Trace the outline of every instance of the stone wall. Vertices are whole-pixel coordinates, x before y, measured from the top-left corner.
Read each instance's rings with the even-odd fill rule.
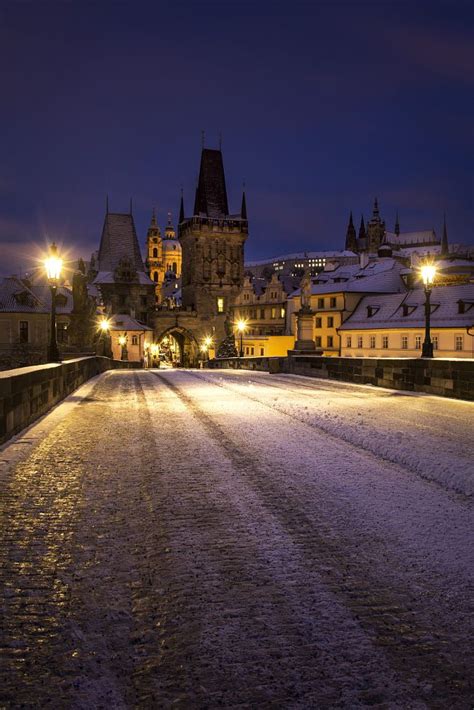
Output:
[[[90,378],[111,368],[136,368],[140,363],[116,361],[103,357],[93,356],[66,361],[62,363],[47,364],[4,371],[0,372],[0,443],[4,442],[40,417]]]
[[[284,372],[292,374],[379,386],[393,389],[417,392],[474,401],[474,360],[459,359],[387,358],[355,358],[325,357],[310,355],[291,354],[288,358],[243,358],[239,363],[239,358],[210,361],[209,367],[268,371],[272,373]]]

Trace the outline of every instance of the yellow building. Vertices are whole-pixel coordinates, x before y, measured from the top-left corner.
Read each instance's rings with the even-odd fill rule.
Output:
[[[151,346],[153,342],[153,329],[139,322],[127,314],[114,314],[110,320],[110,329],[111,347],[113,359],[118,360],[126,360],[145,363],[147,351]]]
[[[362,299],[352,315],[338,328],[341,339],[341,356],[346,357],[416,357],[420,356],[425,333],[425,316],[424,312],[425,294],[421,287],[402,294],[367,295]],[[431,297],[431,337],[434,347],[434,356],[448,358],[474,358],[474,337],[467,331],[474,332],[474,283],[461,285],[433,287]]]
[[[242,343],[244,357],[255,357],[262,356],[267,357],[286,356],[289,350],[294,350],[295,339],[295,335],[276,335],[246,336],[244,334]],[[236,342],[237,350],[239,353],[240,343],[239,336],[236,335]]]
[[[363,297],[368,293],[381,293],[406,291],[401,276],[404,267],[392,258],[383,258],[363,266],[357,265],[345,265],[330,271],[321,272],[312,282],[310,301],[310,307],[314,314],[314,340],[317,352],[326,356],[339,356],[341,352],[341,340],[339,329],[348,317],[352,314]],[[299,288],[288,300],[288,317],[289,329],[292,334],[296,333],[297,312],[301,307],[301,294]]]
[[[180,242],[177,240],[175,230],[171,222],[171,213],[168,213],[168,222],[165,230],[165,234],[162,245],[163,251],[163,262],[164,274],[168,273],[172,274],[174,278],[178,278],[181,276],[182,266],[182,251]]]

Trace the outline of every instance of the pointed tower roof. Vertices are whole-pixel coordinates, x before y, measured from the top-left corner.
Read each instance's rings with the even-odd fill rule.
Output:
[[[357,246],[356,235],[356,231],[353,222],[352,210],[350,213],[349,221],[347,229],[346,236],[345,246],[346,250],[353,251]]]
[[[364,219],[362,214],[359,230],[359,236],[358,234],[359,239],[364,238],[365,240],[366,236],[366,233]]]
[[[137,237],[133,216],[129,214],[106,212],[99,250],[98,262],[99,266],[99,272],[112,272],[118,267],[121,259],[126,258],[130,259],[137,272],[143,272],[145,271]]]
[[[447,233],[446,220],[446,216],[444,213],[443,228],[443,232],[441,246],[441,255],[444,256],[448,256],[449,254],[449,246]]]
[[[202,214],[208,217],[215,218],[224,218],[229,214],[222,153],[220,150],[202,148],[198,187],[196,191],[196,196],[194,210],[194,215],[198,216]]]
[[[247,214],[246,197],[245,190],[244,188],[242,195],[242,199],[240,215],[243,220],[247,220],[248,219]]]
[[[157,228],[158,227],[156,217],[156,210],[154,206],[152,210],[152,215],[151,220],[150,227],[155,228]]]
[[[399,218],[398,211],[397,209],[396,218],[394,232],[398,237],[400,235],[400,231]]]
[[[379,213],[378,200],[376,196],[374,200],[373,213],[373,218],[375,219],[379,218]]]

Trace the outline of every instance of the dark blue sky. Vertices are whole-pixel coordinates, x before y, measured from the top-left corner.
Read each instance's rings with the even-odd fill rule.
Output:
[[[0,208],[1,274],[28,267],[33,244],[41,245],[50,237],[87,258],[98,245],[104,215],[105,193],[109,193],[111,210],[126,211],[131,194],[139,236],[143,244],[152,206],[157,205],[161,224],[170,209],[176,217],[180,184],[184,185],[185,205],[190,212],[199,162],[202,129],[206,131],[206,145],[216,148],[221,131],[231,210],[239,210],[242,180],[246,180],[250,230],[246,258],[260,258],[290,251],[343,247],[349,209],[369,215],[374,195],[378,195],[382,214],[391,228],[398,208],[402,230],[434,227],[439,231],[445,209],[451,241],[474,242],[474,5],[470,2],[243,2],[158,2],[43,2],[0,2],[0,74],[2,102],[0,116]]]

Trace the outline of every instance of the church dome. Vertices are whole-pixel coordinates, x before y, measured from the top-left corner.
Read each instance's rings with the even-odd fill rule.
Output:
[[[181,253],[182,248],[180,242],[175,239],[164,239],[162,243],[163,252],[170,253]]]

